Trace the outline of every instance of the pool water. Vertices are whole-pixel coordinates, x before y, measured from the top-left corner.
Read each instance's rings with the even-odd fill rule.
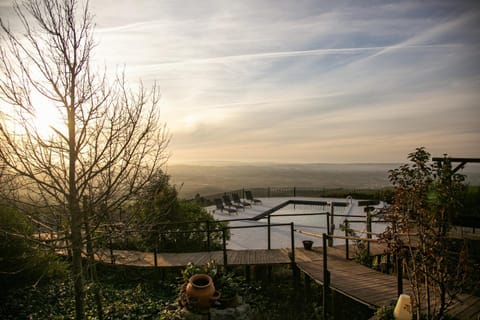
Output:
[[[291,204],[280,209],[270,215],[270,220],[271,224],[285,223],[294,223],[294,228],[300,232],[294,232],[295,247],[303,247],[302,240],[314,240],[314,246],[322,246],[322,240],[321,238],[323,233],[327,233],[327,216],[325,213],[330,211],[330,206],[314,205],[295,205]],[[228,243],[228,249],[265,249],[268,245],[267,228],[252,228],[250,229],[235,229],[231,230],[231,238]],[[366,219],[364,215],[363,208],[355,205],[349,205],[345,207],[334,207],[334,235],[345,235],[344,231],[341,230],[340,225],[344,224],[345,219],[349,219],[350,228],[355,230],[357,236],[366,237],[364,231],[366,231]],[[271,226],[271,248],[287,248],[291,247],[291,226]],[[250,225],[267,224],[267,217],[256,221],[241,221],[229,224],[234,225]],[[372,232],[384,232],[386,224],[382,223],[372,223]],[[344,239],[335,239],[334,244],[344,244]],[[355,217],[358,215],[363,215],[363,217]]]

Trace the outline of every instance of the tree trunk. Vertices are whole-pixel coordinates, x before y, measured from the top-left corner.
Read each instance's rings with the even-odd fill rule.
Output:
[[[76,316],[75,320],[84,320],[85,316],[84,309],[84,283],[83,274],[82,259],[81,255],[82,251],[81,224],[79,217],[80,213],[77,205],[76,208],[71,208],[71,216],[72,220],[71,227],[72,253],[73,274],[74,280],[75,304]]]
[[[86,197],[84,197],[83,205],[84,217],[85,234],[87,255],[88,266],[89,274],[89,280],[93,283],[93,287],[98,319],[103,320],[104,318],[103,313],[102,298],[96,270],[96,265],[95,261],[93,248],[92,237],[89,221],[91,214],[92,209],[90,203]]]
[[[75,302],[75,320],[85,320],[84,303],[84,285],[82,259],[82,236],[81,232],[82,226],[82,222],[81,213],[76,182],[76,165],[78,153],[76,147],[75,109],[75,75],[71,74],[70,101],[70,105],[67,112],[69,117],[67,118],[69,138],[69,173],[68,182],[69,186],[68,201],[68,205],[71,221],[72,258],[72,266],[74,282]]]

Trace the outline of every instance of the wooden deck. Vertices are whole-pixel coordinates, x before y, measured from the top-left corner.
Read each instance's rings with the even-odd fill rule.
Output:
[[[464,320],[480,319],[480,297],[473,296],[469,295],[461,295],[459,298],[460,301],[448,309],[447,313],[455,318],[455,319]]]
[[[372,308],[377,308],[381,306],[389,305],[397,300],[397,280],[395,276],[385,274],[346,259],[344,250],[342,250],[343,246],[328,248],[327,266],[330,273],[330,288],[340,293]],[[460,295],[458,301],[447,309],[448,314],[459,320],[463,320],[480,319],[480,297],[469,295]],[[310,262],[305,256],[296,262],[300,270],[322,286],[323,284],[323,249],[320,247],[313,250],[316,254],[309,253]],[[403,280],[403,292],[411,295],[411,289],[408,280]],[[299,250],[300,255],[306,251]]]
[[[289,255],[290,249],[274,249],[268,250],[227,250],[227,265],[264,265],[287,264],[292,263]],[[218,265],[223,265],[223,251],[212,251],[210,252],[178,253],[157,253],[157,267],[182,267],[191,262],[197,265],[205,265],[214,259]],[[155,267],[154,254],[150,252],[146,252],[119,250],[113,250],[115,264],[120,264],[130,266]],[[97,253],[96,258],[102,262],[111,263],[110,251],[104,250]]]
[[[389,275],[379,272],[350,260],[345,260],[343,250],[336,248],[328,248],[328,259],[327,263],[330,274],[330,288],[363,304],[373,308],[385,305],[389,305],[397,299],[397,281],[395,276]],[[323,274],[323,261],[322,248],[314,248],[316,255],[312,261],[298,261],[297,264],[301,271],[321,285],[324,283]],[[408,282],[404,279],[403,286],[405,293],[409,293],[409,287]]]

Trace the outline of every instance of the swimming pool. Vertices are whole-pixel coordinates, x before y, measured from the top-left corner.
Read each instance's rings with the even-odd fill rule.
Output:
[[[340,226],[347,218],[351,228],[357,231],[357,236],[365,237],[366,225],[366,219],[363,207],[358,205],[358,201],[353,199],[346,199],[308,198],[308,202],[315,201],[324,205],[289,204],[271,212],[272,209],[289,200],[286,198],[264,198],[261,205],[255,205],[240,212],[235,216],[226,215],[218,213],[214,214],[216,219],[221,220],[236,218],[252,218],[260,216],[264,211],[270,214],[258,220],[236,221],[229,222],[231,226],[248,226],[267,225],[269,215],[271,224],[289,223],[293,221],[295,229],[306,233],[294,232],[295,247],[302,247],[302,240],[314,240],[314,246],[321,246],[322,239],[307,234],[317,234],[320,238],[322,233],[327,233],[327,217],[326,212],[330,212],[332,203],[344,203],[340,206],[334,206],[334,235],[345,235]],[[231,229],[231,237],[227,245],[227,249],[266,249],[268,245],[268,229],[263,228]],[[271,240],[271,248],[291,248],[291,226],[272,226],[270,234]],[[372,223],[372,232],[384,232],[386,224],[382,223]],[[343,240],[335,239],[334,244],[344,244]],[[380,203],[374,208],[382,208],[384,204]]]

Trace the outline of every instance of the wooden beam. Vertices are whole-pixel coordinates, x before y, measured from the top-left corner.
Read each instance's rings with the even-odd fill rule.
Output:
[[[452,163],[457,162],[461,163],[455,167],[452,171],[454,173],[461,169],[468,163],[480,163],[480,158],[467,158],[447,157],[434,157],[433,156],[432,161],[438,162],[440,167],[441,167],[442,163],[446,161],[447,160],[451,162]]]

